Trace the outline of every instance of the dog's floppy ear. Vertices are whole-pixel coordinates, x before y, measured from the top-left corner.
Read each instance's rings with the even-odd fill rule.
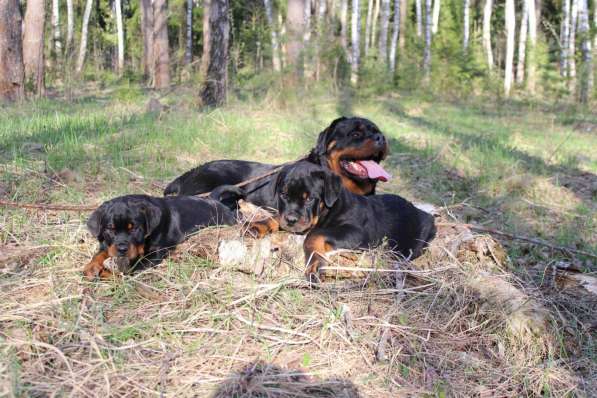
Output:
[[[324,202],[326,207],[331,208],[337,200],[340,194],[342,187],[342,183],[340,177],[333,173],[326,170],[322,172],[324,187]]]
[[[147,201],[140,204],[139,210],[144,214],[145,220],[145,237],[149,236],[157,227],[161,223],[162,212],[160,208],[151,202]]]
[[[340,122],[347,119],[345,117],[341,117],[336,119],[324,130],[319,134],[318,139],[316,145],[314,149],[315,154],[321,156],[327,154],[327,147],[330,141],[330,137],[336,126]]]
[[[86,225],[91,234],[98,238],[100,237],[102,231],[101,224],[101,220],[104,214],[104,206],[102,205],[93,212],[87,221]]]

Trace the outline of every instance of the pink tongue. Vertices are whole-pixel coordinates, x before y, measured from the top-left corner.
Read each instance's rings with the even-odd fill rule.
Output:
[[[367,170],[368,177],[371,179],[377,179],[385,182],[391,179],[391,175],[384,170],[379,164],[374,161],[370,160],[355,161]]]

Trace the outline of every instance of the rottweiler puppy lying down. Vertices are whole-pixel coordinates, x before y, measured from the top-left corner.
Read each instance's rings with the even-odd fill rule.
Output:
[[[325,261],[324,256],[327,252],[337,249],[366,249],[373,248],[386,241],[389,249],[398,253],[406,259],[413,259],[421,255],[423,249],[435,237],[436,229],[433,216],[417,208],[407,200],[397,195],[385,195],[364,196],[356,195],[343,187],[340,178],[329,171],[308,162],[299,162],[294,165],[285,167],[279,174],[275,186],[277,201],[278,216],[264,221],[254,222],[249,225],[248,231],[260,238],[269,232],[281,229],[294,233],[307,234],[304,243],[304,251],[307,265],[306,274],[310,279],[314,276],[318,276],[318,269]]]
[[[388,146],[385,136],[373,122],[363,118],[354,117],[348,118],[342,117],[335,120],[319,135],[316,146],[310,152],[307,161],[327,169],[338,175],[343,185],[353,193],[361,195],[373,194],[378,181],[387,181],[391,176],[378,164],[388,155]],[[166,188],[163,194],[194,195],[209,192],[222,185],[233,185],[265,174],[280,166],[240,160],[219,160],[206,163],[185,173],[174,180]],[[274,174],[247,185],[244,189],[247,194],[245,200],[258,206],[275,208],[276,202],[274,186],[277,176]]]
[[[92,213],[87,223],[88,230],[98,239],[100,245],[99,250],[84,268],[83,273],[89,279],[110,277],[112,272],[104,267],[104,261],[111,256],[121,272],[128,273],[134,268],[140,269],[158,263],[167,256],[170,250],[183,241],[185,237],[203,227],[215,225],[232,225],[236,223],[236,214],[229,208],[213,198],[220,194],[216,192],[208,199],[180,196],[163,198],[144,195],[126,195],[105,202]],[[226,196],[234,194],[234,187],[227,187]]]

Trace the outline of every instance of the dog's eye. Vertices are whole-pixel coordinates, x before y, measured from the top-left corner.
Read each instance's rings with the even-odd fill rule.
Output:
[[[306,197],[305,203],[308,204],[312,203],[314,200],[314,198],[312,197],[308,197],[307,199]]]
[[[354,138],[360,138],[362,135],[362,133],[357,131],[353,132],[352,132],[351,136]]]

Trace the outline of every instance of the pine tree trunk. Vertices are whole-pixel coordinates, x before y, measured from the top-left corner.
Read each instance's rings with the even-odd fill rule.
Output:
[[[272,0],[264,0],[264,5],[266,13],[266,18],[269,25],[270,30],[272,53],[272,62],[274,71],[278,72],[281,71],[281,66],[279,50],[279,43],[278,36],[275,23],[273,17]]]
[[[527,38],[528,16],[528,8],[529,0],[523,0],[523,7],[522,14],[520,22],[519,39],[518,48],[518,60],[516,74],[516,80],[519,84],[523,83],[524,79],[525,64],[526,46]]]
[[[169,50],[167,19],[168,13],[166,0],[153,0],[154,28],[154,44],[153,48],[154,66],[154,87],[157,89],[167,88],[170,84]]]
[[[506,43],[505,77],[504,82],[504,88],[505,96],[509,97],[511,89],[513,77],[513,64],[515,40],[515,11],[514,0],[506,0],[505,13],[505,22],[507,42]]]
[[[364,52],[365,56],[367,56],[369,51],[371,39],[371,28],[373,12],[373,6],[374,0],[368,0],[368,4],[366,20],[365,33],[365,43]]]
[[[398,39],[401,28],[400,24],[401,16],[403,12],[400,7],[401,3],[401,0],[394,0],[394,5],[393,28],[391,40],[389,60],[389,64],[391,75],[394,75],[396,68],[396,51]]]
[[[370,48],[372,48],[376,45],[377,33],[377,22],[379,17],[380,11],[380,0],[375,0],[374,9],[372,19],[371,35],[370,40]]]
[[[202,31],[203,45],[200,72],[202,76],[206,76],[209,63],[210,45],[211,41],[210,36],[210,25],[209,21],[210,9],[211,0],[204,0],[203,3],[204,8],[203,11],[203,33]]]
[[[298,78],[302,78],[304,71],[303,48],[304,44],[305,10],[305,4],[304,0],[288,0],[287,19],[286,18],[287,27],[287,49],[288,63],[294,66]]]
[[[560,27],[560,74],[563,78],[568,76],[568,51],[569,45],[570,23],[570,0],[562,0],[562,15]]]
[[[351,81],[354,86],[358,85],[358,80],[360,60],[360,17],[359,0],[352,0],[352,7],[351,30],[352,55],[351,60]]]
[[[85,9],[82,24],[82,28],[80,45],[76,69],[77,74],[80,74],[82,71],[86,55],[87,50],[88,32],[88,28],[93,2],[93,0],[86,0]]]
[[[415,4],[416,30],[417,36],[420,37],[422,36],[422,7],[421,0],[415,0]]]
[[[399,47],[401,51],[401,57],[405,48],[406,36],[406,24],[408,13],[408,0],[400,0],[400,8],[402,11],[400,15],[400,26],[401,28],[399,34]]]
[[[27,5],[24,22],[23,43],[23,58],[26,87],[32,87],[37,96],[42,96],[44,89],[44,40],[45,18],[45,0],[28,0]]]
[[[193,7],[193,0],[187,0],[186,5],[186,37],[185,54],[184,61],[185,65],[190,65],[192,62],[193,33],[192,25]]]
[[[115,16],[116,20],[117,32],[118,58],[117,63],[117,71],[120,76],[124,68],[124,34],[122,16],[122,9],[121,0],[114,0]]]
[[[340,40],[341,44],[346,52],[348,48],[348,21],[347,23],[348,17],[348,0],[340,0],[340,23],[341,27],[340,36]]]
[[[432,53],[431,55],[432,34],[431,30],[432,28],[432,0],[425,0],[425,45],[424,49],[423,62],[424,78],[426,83],[429,84],[431,75],[431,61]]]
[[[387,64],[388,57],[387,50],[388,32],[390,13],[390,0],[381,0],[380,28],[380,33],[378,46],[379,56],[382,62]]]
[[[228,67],[228,52],[230,23],[229,18],[229,4],[228,0],[211,0],[209,17],[210,27],[210,45],[209,64],[207,70],[207,76],[201,96],[204,106],[221,106],[226,100],[228,77],[227,71]]]
[[[439,18],[440,14],[441,0],[434,0],[433,5],[433,18],[432,33],[435,34],[438,32]]]
[[[528,20],[529,40],[527,52],[527,87],[530,94],[535,94],[536,88],[536,61],[537,63],[536,54],[537,32],[536,11],[535,0],[526,0],[528,3]]]
[[[62,54],[62,48],[60,26],[60,17],[59,0],[52,0],[52,23],[54,46],[54,52],[57,58]]]
[[[483,36],[482,34],[483,42],[483,46],[486,53],[486,57],[488,69],[491,71],[494,65],[492,48],[491,43],[491,18],[493,6],[493,0],[486,0],[485,3],[483,13]]]
[[[589,21],[589,9],[587,0],[579,0],[578,10],[579,8],[579,27],[578,31],[581,44],[581,49],[583,62],[581,68],[580,76],[579,101],[584,104],[588,104],[593,88],[593,75],[592,58],[591,41]]]
[[[24,98],[24,74],[22,40],[22,19],[18,0],[0,0],[0,101],[17,101]]]
[[[572,0],[571,6],[569,34],[568,39],[568,71],[569,83],[568,87],[570,92],[574,93],[576,88],[576,30],[578,14],[578,0]]]
[[[470,25],[470,0],[464,0],[463,17],[464,17],[463,26],[463,51],[466,53],[468,50],[469,43]]]
[[[73,41],[74,29],[74,19],[73,0],[66,0],[67,8],[67,26],[66,49],[66,53],[69,54],[72,52]]]

